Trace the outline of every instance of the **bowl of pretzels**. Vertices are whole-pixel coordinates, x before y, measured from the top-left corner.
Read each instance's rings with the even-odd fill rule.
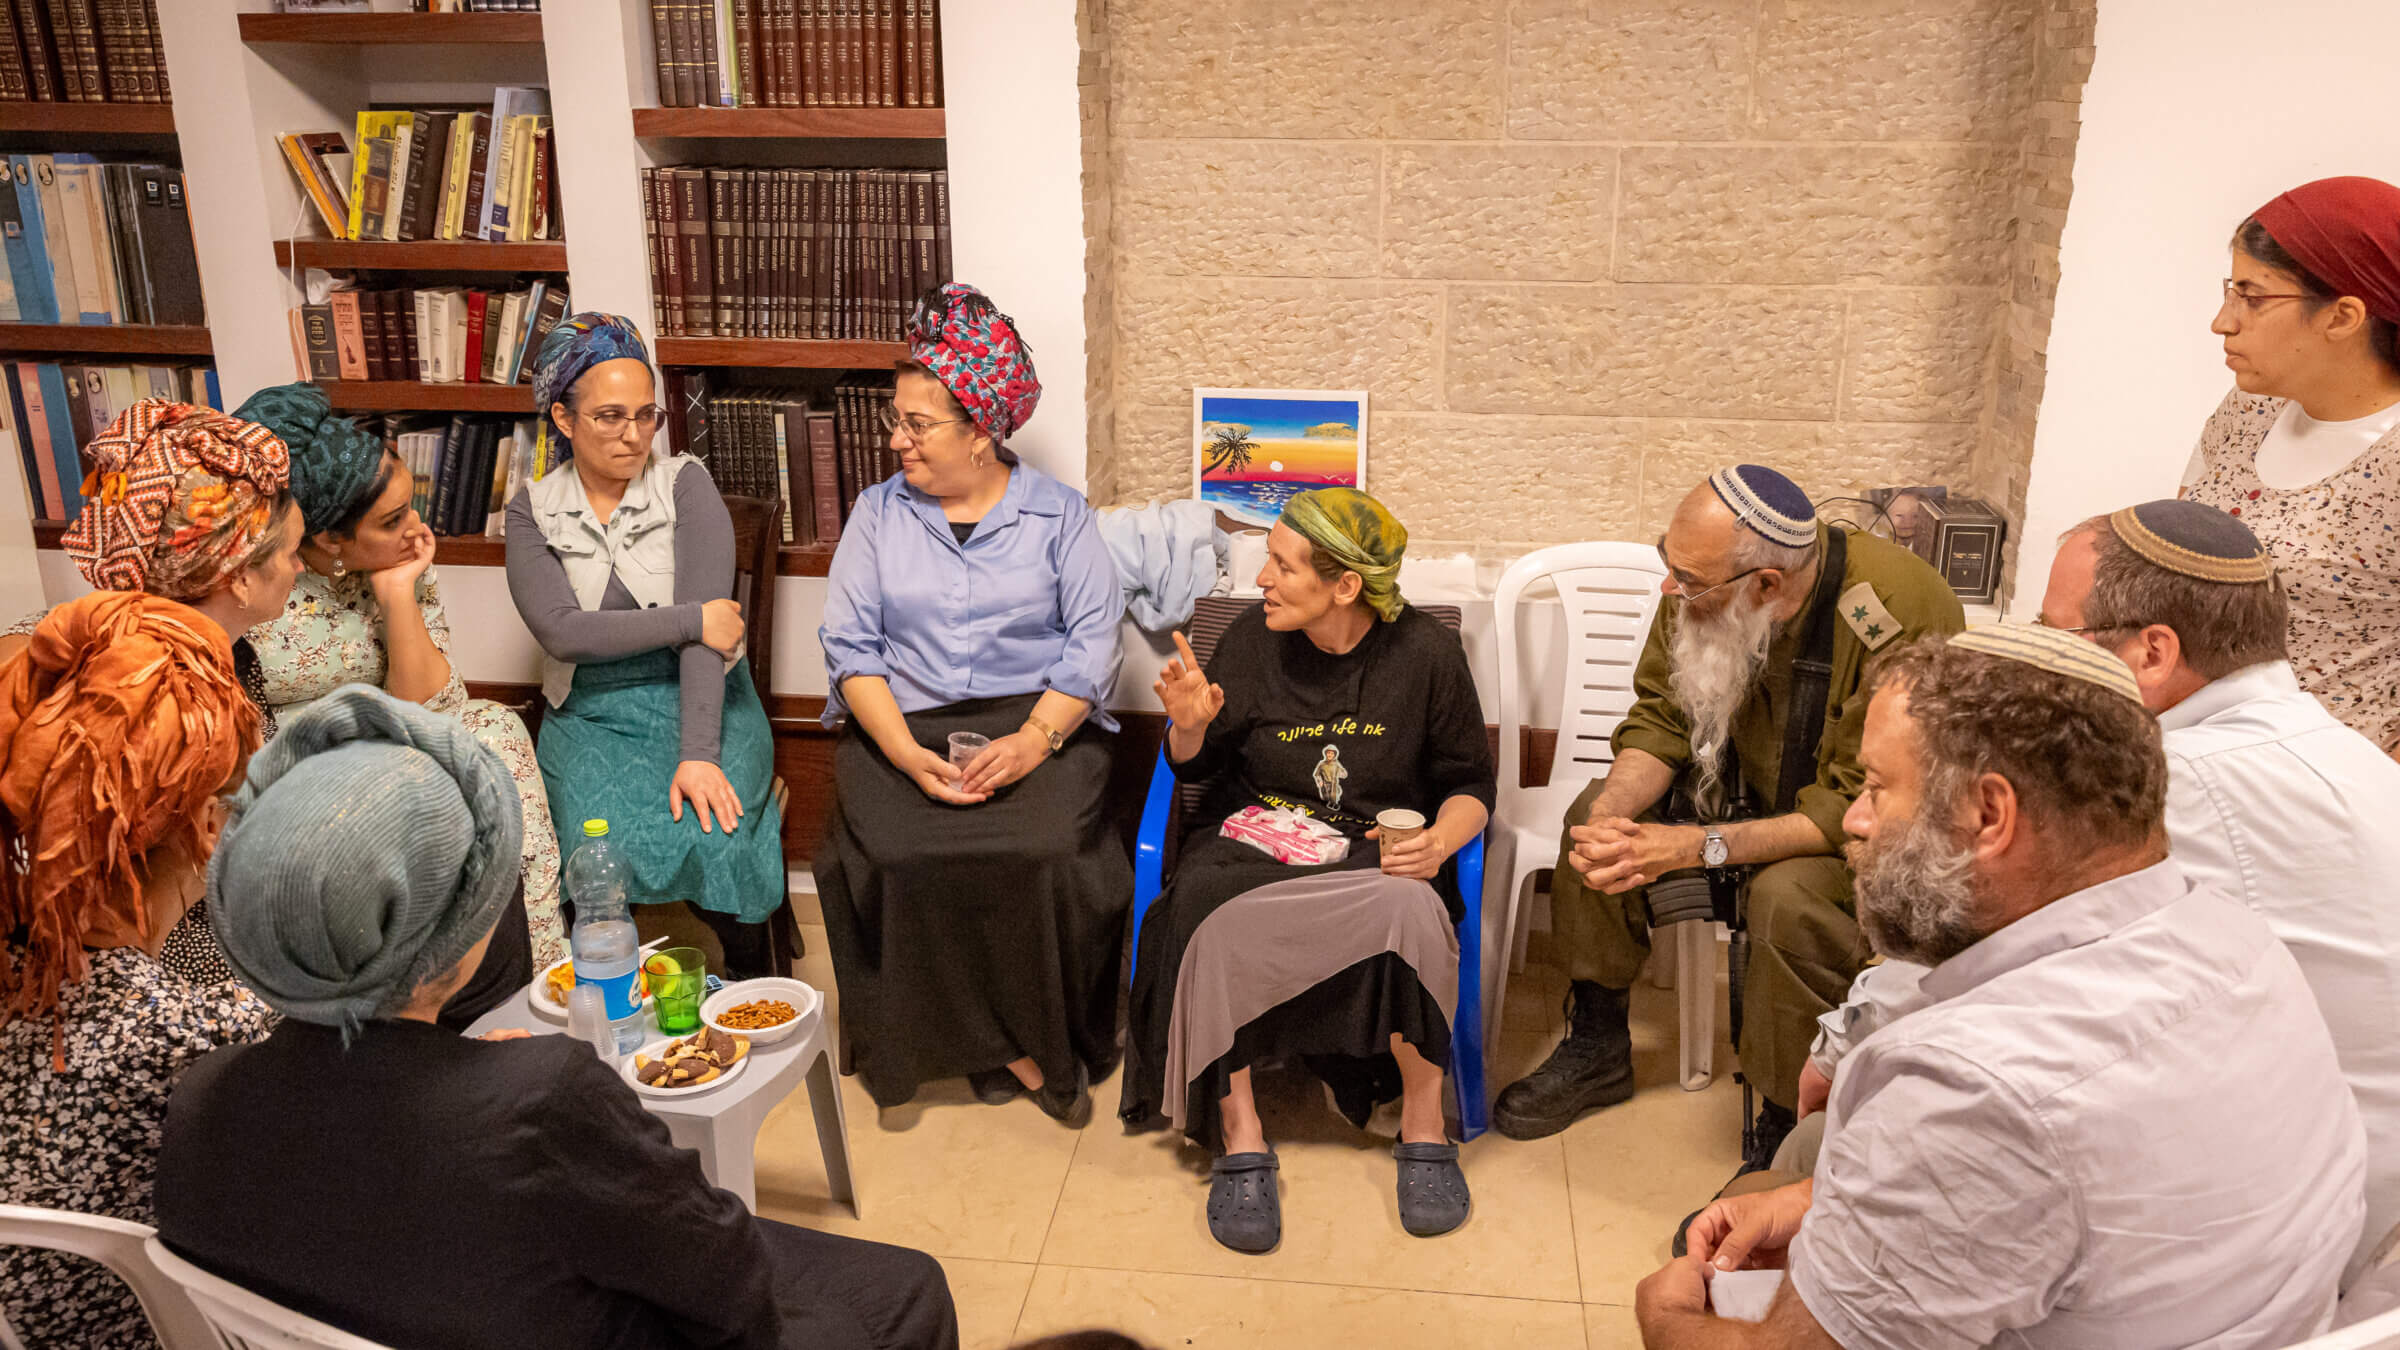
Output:
[[[822,994],[801,980],[777,977],[769,977],[729,983],[702,1003],[703,1025],[747,1038],[761,1047],[789,1037],[820,1011]]]

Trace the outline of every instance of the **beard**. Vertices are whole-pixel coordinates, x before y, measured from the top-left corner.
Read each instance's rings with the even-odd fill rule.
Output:
[[[1844,852],[1854,872],[1858,919],[1875,950],[1886,957],[1933,966],[1955,957],[1989,935],[1978,917],[1985,909],[1971,851],[1940,823],[1946,813],[1925,800],[1911,819],[1896,829],[1887,823],[1876,840],[1852,842]]]
[[[1775,635],[1776,621],[1771,607],[1747,595],[1736,595],[1711,615],[1695,615],[1686,606],[1667,650],[1669,683],[1686,718],[1696,773],[1694,795],[1704,819],[1722,819],[1728,806],[1722,772],[1732,719],[1755,687]]]

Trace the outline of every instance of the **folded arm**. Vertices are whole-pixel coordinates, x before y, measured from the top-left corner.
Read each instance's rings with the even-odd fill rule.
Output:
[[[698,604],[646,609],[584,610],[577,601],[562,562],[550,548],[532,514],[528,497],[521,491],[507,513],[507,574],[511,595],[522,619],[544,651],[556,659],[576,664],[592,664],[701,641],[702,615]]]

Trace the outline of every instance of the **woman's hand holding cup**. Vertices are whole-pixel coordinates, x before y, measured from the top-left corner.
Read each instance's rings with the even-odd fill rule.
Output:
[[[1378,813],[1376,827],[1368,832],[1367,838],[1378,841],[1380,870],[1388,875],[1429,881],[1436,876],[1451,851],[1427,825],[1422,813],[1412,810],[1396,808]]]
[[[947,756],[912,742],[895,762],[926,796],[938,802],[955,805],[977,804],[989,799],[989,792],[968,792],[963,790],[964,768],[952,763]]]
[[[1179,655],[1169,661],[1154,685],[1154,692],[1176,728],[1195,732],[1207,725],[1223,710],[1225,695],[1222,686],[1209,681],[1183,633],[1178,631],[1173,634]]]

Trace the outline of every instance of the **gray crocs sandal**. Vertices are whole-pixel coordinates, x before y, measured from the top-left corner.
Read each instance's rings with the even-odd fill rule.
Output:
[[[1439,1144],[1402,1142],[1395,1145],[1393,1153],[1398,1162],[1397,1177],[1398,1208],[1404,1228],[1413,1236],[1430,1237],[1452,1232],[1466,1221],[1471,1209],[1471,1195],[1458,1159],[1458,1146],[1448,1143]]]
[[[1246,1152],[1218,1157],[1212,1165],[1212,1178],[1206,1209],[1211,1233],[1220,1244],[1232,1250],[1252,1254],[1264,1254],[1279,1245],[1281,1228],[1280,1207],[1276,1176],[1280,1164],[1273,1152]]]

